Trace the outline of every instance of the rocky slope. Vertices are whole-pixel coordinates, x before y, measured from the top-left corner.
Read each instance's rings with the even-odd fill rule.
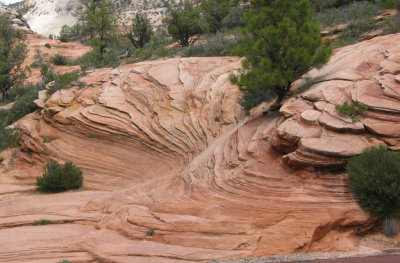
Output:
[[[81,6],[79,0],[25,0],[24,4],[30,7],[28,12],[24,16],[33,31],[39,34],[46,36],[51,34],[58,36],[63,25],[73,26],[77,20],[73,13]],[[161,0],[150,1],[146,0],[137,0],[133,1],[123,0],[116,0],[118,1],[113,1],[118,15],[118,20],[120,24],[128,25],[134,14],[139,11],[144,13],[151,19],[153,24],[157,26],[161,24],[161,20],[165,16],[166,8],[166,4]],[[177,0],[174,2],[178,3],[181,1]]]
[[[43,109],[27,116],[15,124],[23,131],[21,152],[10,150],[1,154],[6,157],[0,175],[0,262],[52,262],[63,259],[79,262],[187,262],[311,251],[346,250],[354,248],[360,235],[374,226],[375,220],[361,211],[346,187],[346,174],[309,169],[294,170],[289,166],[342,167],[346,159],[368,146],[383,143],[394,149],[398,148],[399,135],[397,130],[399,109],[398,82],[400,49],[396,44],[400,39],[400,35],[390,35],[337,50],[328,65],[321,70],[311,72],[307,81],[314,84],[297,98],[290,99],[283,107],[280,114],[262,115],[263,105],[247,116],[236,102],[241,93],[229,81],[229,75],[240,66],[240,59],[234,57],[214,58],[178,58],[125,65],[115,69],[98,69],[80,80],[86,85],[56,92],[45,102],[43,93],[38,103]],[[41,174],[43,164],[50,159],[73,162],[84,170],[84,190],[52,195],[41,195],[33,192],[35,177]],[[333,106],[346,100],[363,102],[371,107],[366,116],[354,124],[349,118],[337,114]],[[42,226],[31,226],[39,220],[49,220],[53,224]],[[299,81],[294,88],[299,90],[306,81]],[[271,147],[288,154],[284,156]]]
[[[21,19],[17,18],[17,13],[14,11],[8,8],[2,4],[0,2],[0,15],[5,14],[7,14],[9,17],[11,21],[11,22],[14,26],[16,28],[24,30],[29,30],[29,27],[27,23],[24,19]]]
[[[88,47],[76,42],[63,43],[58,40],[48,39],[37,34],[32,31],[27,23],[24,19],[18,18],[16,12],[0,4],[0,14],[4,13],[8,15],[12,23],[15,28],[23,30],[25,35],[25,42],[28,51],[26,61],[23,63],[27,66],[31,66],[32,63],[41,60],[46,63],[51,63],[51,57],[57,54],[61,54],[72,61],[80,57],[92,48]],[[31,67],[29,76],[27,81],[33,83],[41,81],[40,67]],[[76,70],[80,70],[80,66],[65,66],[51,65],[55,71],[64,73]],[[50,45],[50,48],[46,47],[46,43]],[[40,55],[40,58],[37,56]]]
[[[362,152],[367,147],[382,144],[393,150],[400,150],[400,132],[399,128],[400,118],[400,47],[392,44],[400,39],[399,35],[390,35],[376,40],[366,41],[357,45],[345,47],[336,53],[326,67],[319,71],[312,71],[309,77],[315,84],[296,99],[291,99],[280,109],[283,116],[282,122],[270,138],[271,145],[276,149],[287,154],[283,158],[290,166],[335,167],[343,167],[347,159]],[[347,101],[351,105],[355,100],[365,104],[369,107],[365,117],[360,116],[358,122],[353,122],[350,117],[339,114],[335,109],[335,105],[342,104]],[[305,85],[304,81],[299,81],[297,88]]]

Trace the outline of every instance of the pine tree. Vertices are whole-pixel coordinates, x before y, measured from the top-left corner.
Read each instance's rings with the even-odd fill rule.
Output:
[[[154,32],[150,21],[144,14],[140,13],[136,13],[135,17],[133,18],[131,28],[127,35],[132,44],[135,48],[142,48],[145,44],[149,43],[150,39]]]
[[[169,16],[163,20],[167,25],[168,33],[182,46],[189,46],[191,37],[202,32],[199,22],[200,13],[199,13],[198,9],[194,8],[193,4],[189,1],[185,1],[183,7],[173,8],[169,7],[168,12]]]
[[[292,83],[314,67],[320,67],[327,62],[332,49],[321,39],[320,29],[316,21],[313,9],[308,0],[252,0],[250,10],[243,16],[245,38],[244,44],[237,49],[238,54],[246,56],[240,76],[232,76],[232,82],[238,85],[244,93],[240,102],[247,110],[263,101],[269,101],[277,97],[279,103],[289,90]]]
[[[118,37],[116,33],[117,26],[115,17],[114,13],[114,9],[113,2],[109,0],[80,0],[81,4],[82,4],[84,9],[78,10],[78,16],[79,22],[82,26],[83,31],[86,31],[90,38],[87,40],[87,44],[93,47],[94,51],[99,53],[100,58],[103,62],[107,47],[109,47],[116,44],[118,41]]]
[[[23,68],[23,63],[25,59],[27,54],[27,50],[26,46],[23,42],[23,37],[22,33],[13,28],[9,19],[5,14],[0,16],[0,90],[2,94],[2,99],[3,101],[7,99],[7,94],[10,89],[15,86],[21,85],[26,78],[27,68]]]
[[[237,5],[237,1],[225,0],[203,0],[201,3],[201,8],[204,12],[204,16],[207,22],[209,32],[214,33],[222,31],[223,25],[223,20],[229,13],[232,3],[232,6]]]

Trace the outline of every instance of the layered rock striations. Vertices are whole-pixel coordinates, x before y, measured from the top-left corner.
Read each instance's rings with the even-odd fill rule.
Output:
[[[83,85],[58,91],[46,100],[44,93],[37,102],[41,110],[25,117],[15,125],[22,130],[21,151],[6,151],[0,178],[0,262],[52,262],[63,259],[80,262],[190,262],[311,251],[344,250],[353,249],[360,235],[374,226],[375,220],[361,210],[346,187],[347,174],[308,170],[294,170],[286,166],[341,167],[349,157],[361,152],[365,147],[383,143],[396,150],[398,141],[396,132],[397,118],[397,58],[400,52],[394,43],[400,40],[400,35],[391,35],[338,50],[326,67],[310,74],[313,85],[297,99],[290,99],[281,110],[282,114],[246,115],[237,103],[241,92],[229,82],[229,77],[240,65],[240,59],[235,57],[213,58],[177,58],[126,65],[113,69],[99,69],[82,78]],[[51,195],[33,193],[35,177],[41,175],[43,166],[48,160],[73,161],[85,173],[83,190]],[[367,104],[371,109],[356,123],[335,112],[335,104],[356,100]],[[40,220],[52,221],[50,225],[32,226]],[[283,156],[272,147],[288,154]]]
[[[393,150],[400,150],[399,132],[400,118],[400,98],[398,93],[400,89],[400,48],[393,44],[400,39],[399,35],[390,35],[374,40],[366,41],[356,45],[345,47],[337,51],[327,66],[321,70],[309,72],[308,81],[315,83],[297,98],[290,99],[283,105],[281,112],[284,116],[270,140],[274,148],[287,154],[282,158],[291,166],[302,167],[306,166],[317,167],[343,167],[349,158],[362,152],[365,148],[382,144]],[[355,121],[349,116],[343,115],[337,112],[335,106],[347,102],[351,105],[357,101],[368,106],[369,110]],[[295,89],[308,84],[300,81]]]

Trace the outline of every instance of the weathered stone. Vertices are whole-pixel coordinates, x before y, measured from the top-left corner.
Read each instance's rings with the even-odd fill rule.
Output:
[[[379,82],[383,89],[383,92],[386,96],[394,98],[397,100],[400,100],[400,83],[399,83],[395,80],[396,76],[389,74],[385,74],[387,75],[379,76],[377,78],[378,82]]]
[[[26,116],[14,125],[21,130],[21,151],[15,154],[12,168],[9,163],[13,153],[7,153],[5,168],[1,167],[0,194],[1,262],[57,262],[67,254],[74,261],[140,262],[209,261],[214,259],[247,257],[274,254],[354,248],[358,238],[355,233],[364,232],[374,226],[374,219],[362,211],[346,187],[347,175],[326,173],[321,176],[309,171],[288,169],[283,162],[300,169],[305,166],[320,167],[343,167],[348,159],[370,146],[386,143],[392,149],[399,148],[398,135],[388,125],[395,127],[399,123],[398,100],[385,95],[378,81],[377,69],[383,60],[400,52],[394,43],[400,42],[400,35],[391,35],[339,49],[323,69],[310,71],[309,76],[318,86],[309,88],[315,95],[290,102],[297,107],[286,107],[289,119],[276,113],[261,114],[263,110],[247,115],[237,103],[241,91],[229,82],[229,76],[241,66],[241,59],[234,57],[212,58],[178,58],[125,65],[118,68],[118,81],[111,77],[111,69],[96,69],[81,80],[87,83],[84,88],[53,94],[42,110]],[[43,166],[48,160],[71,161],[83,170],[84,185],[82,190],[52,195],[29,194],[34,190],[35,178],[43,173]],[[352,125],[348,117],[336,114],[335,105],[353,99],[368,103],[371,109],[363,120],[369,131],[356,134],[346,126]],[[301,114],[315,108],[337,119],[347,130],[332,132],[333,126],[307,125]],[[41,219],[52,221],[57,224],[35,227],[29,226]],[[288,154],[283,157],[270,146]],[[44,144],[45,137],[55,139]],[[34,237],[41,239],[33,243]]]
[[[299,143],[299,148],[306,151],[318,154],[325,156],[340,157],[348,158],[359,154],[365,149],[370,146],[371,146],[367,139],[363,136],[354,135],[348,134],[331,133],[330,135],[325,135],[319,138],[302,138]]]
[[[288,118],[294,115],[299,114],[304,111],[309,109],[313,109],[312,103],[311,103],[308,101],[307,101],[300,99],[291,98],[286,102],[284,104],[280,109],[279,111],[287,118]]]
[[[297,142],[302,138],[316,138],[320,136],[321,134],[321,128],[320,126],[310,125],[305,124],[300,120],[296,120],[292,118],[288,119],[278,127],[277,131],[278,135],[288,141],[293,142]]]
[[[318,121],[321,115],[321,113],[320,111],[312,110],[306,110],[301,113],[301,118],[305,123],[309,125],[313,125],[315,126],[319,124],[319,121]]]
[[[400,101],[396,100],[395,98],[387,97],[384,93],[381,86],[378,81],[374,80],[366,80],[357,82],[354,90],[352,96],[353,101],[358,101],[367,105],[371,109],[386,112],[396,113],[396,114],[400,113]]]
[[[338,118],[335,117],[328,113],[328,112],[324,111],[322,115],[319,119],[319,121],[322,125],[331,130],[336,131],[352,132],[359,133],[365,131],[363,123],[359,121],[358,121],[354,123],[353,124],[350,117],[350,122],[343,121],[342,119]]]

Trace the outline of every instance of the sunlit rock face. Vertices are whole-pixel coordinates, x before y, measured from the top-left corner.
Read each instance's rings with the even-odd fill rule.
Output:
[[[76,23],[77,19],[73,14],[80,5],[79,0],[35,0],[25,4],[31,7],[28,12],[24,17],[27,21],[31,29],[35,32],[42,35],[46,36],[53,35],[58,36],[61,29],[63,25],[73,26]]]
[[[308,167],[342,167],[348,158],[361,152],[364,148],[382,143],[393,149],[398,148],[398,64],[400,60],[399,35],[391,35],[337,50],[325,68],[310,73],[308,81],[315,84],[295,98],[288,100],[279,113],[263,114],[255,109],[248,116],[237,103],[241,92],[228,80],[242,62],[236,57],[210,58],[176,58],[125,65],[115,69],[97,69],[81,79],[82,83],[68,90],[58,91],[48,98],[42,92],[37,103],[42,109],[21,119],[16,125],[22,131],[21,151],[6,151],[0,174],[0,261],[15,262],[55,262],[62,259],[74,261],[137,262],[189,262],[312,251],[345,250],[355,248],[359,234],[366,233],[376,222],[360,209],[346,186],[347,175],[337,171],[333,173]],[[33,191],[36,177],[42,174],[42,167],[48,160],[71,161],[83,170],[84,184],[82,190],[50,195],[37,194]],[[335,105],[357,100],[370,106],[367,115],[355,123],[335,111]],[[42,219],[54,222],[50,225],[31,226]],[[293,89],[300,88],[301,80]]]
[[[314,167],[343,167],[349,158],[362,152],[365,148],[382,144],[393,150],[400,150],[400,46],[392,44],[400,39],[400,35],[389,35],[375,39],[339,49],[323,69],[310,72],[308,81],[316,83],[296,97],[288,100],[280,110],[284,116],[270,140],[274,148],[286,154],[283,158],[290,166],[299,167],[309,166]],[[356,101],[366,104],[369,109],[364,116],[358,116],[356,121],[349,116],[340,114],[336,109],[336,105],[347,102],[351,105]],[[304,81],[299,81],[294,89],[304,85]]]

